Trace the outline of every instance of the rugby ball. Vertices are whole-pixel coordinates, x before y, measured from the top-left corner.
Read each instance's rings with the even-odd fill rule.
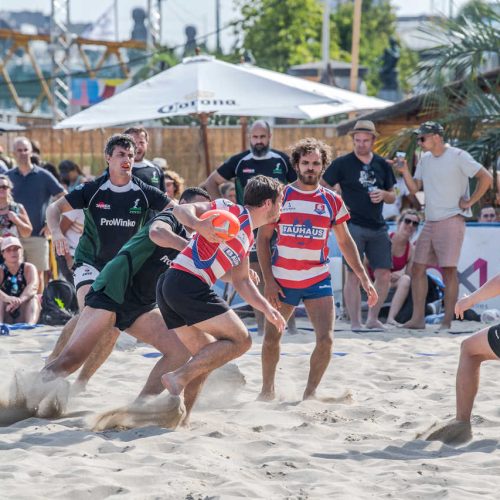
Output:
[[[240,229],[240,224],[237,217],[229,211],[214,209],[215,210],[210,210],[202,214],[199,218],[203,220],[213,215],[218,215],[212,220],[212,224],[216,231],[217,235],[227,241],[233,239],[238,233]]]

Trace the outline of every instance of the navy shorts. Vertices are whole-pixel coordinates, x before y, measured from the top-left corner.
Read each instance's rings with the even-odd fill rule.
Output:
[[[294,306],[298,306],[301,300],[308,300],[317,299],[325,297],[333,296],[333,291],[330,275],[327,278],[307,288],[289,288],[281,287],[285,295],[285,297],[280,296],[280,300],[285,303]]]
[[[490,346],[492,350],[496,355],[496,356],[500,358],[500,324],[490,327],[488,331],[488,341]]]
[[[160,276],[157,285],[157,302],[164,320],[168,328],[173,329],[185,326],[191,326],[225,313],[230,310],[226,302],[205,282],[199,278],[187,272],[170,268]]]
[[[372,269],[391,269],[392,265],[391,248],[391,241],[390,239],[386,227],[375,229],[364,227],[348,222],[348,228],[353,239],[357,247],[361,260],[366,256]],[[343,259],[345,264],[349,267],[345,259]]]

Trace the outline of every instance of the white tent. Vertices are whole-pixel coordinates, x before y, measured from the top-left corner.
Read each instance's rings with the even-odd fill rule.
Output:
[[[68,118],[57,124],[55,128],[77,128],[81,130],[184,115],[199,115],[201,120],[207,167],[209,172],[206,127],[208,113],[235,116],[270,116],[288,118],[308,119],[356,110],[380,109],[392,103],[354,93],[248,65],[236,65],[217,60],[212,56],[203,55],[183,59],[181,63],[158,74],[114,96]]]

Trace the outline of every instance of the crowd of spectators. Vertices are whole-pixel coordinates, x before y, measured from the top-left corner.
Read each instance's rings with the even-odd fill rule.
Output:
[[[379,299],[364,321],[361,314],[361,294],[359,284],[347,265],[344,293],[346,309],[353,329],[360,329],[365,320],[367,328],[385,328],[379,318],[379,312],[389,296],[390,305],[386,323],[398,326],[397,316],[408,297],[413,295],[414,315],[406,326],[423,327],[422,299],[425,295],[424,279],[427,266],[437,264],[441,266],[446,287],[444,327],[449,327],[458,289],[456,267],[464,231],[464,217],[471,217],[471,205],[478,202],[481,206],[477,219],[479,223],[492,223],[500,220],[494,205],[481,203],[481,198],[491,183],[491,175],[465,152],[446,144],[442,127],[434,122],[426,122],[417,131],[418,142],[423,152],[413,176],[407,162],[382,158],[372,151],[378,134],[372,122],[358,121],[350,133],[354,151],[333,161],[324,173],[322,183],[342,194],[351,215],[349,228],[377,290]],[[49,232],[47,228],[45,215],[48,204],[89,180],[78,164],[67,158],[56,166],[44,160],[40,144],[20,135],[12,141],[12,158],[0,146],[0,284],[1,320],[36,322],[39,310],[32,298],[42,292],[47,281],[55,276],[49,261]],[[257,122],[253,129],[263,136],[251,139],[251,149],[231,158],[212,174],[204,184],[212,195],[238,202],[238,189],[256,173],[246,174],[243,180],[238,169],[241,162],[254,162],[261,171],[266,159],[283,160],[282,183],[290,182],[294,177],[288,178],[286,154],[270,149],[271,130],[267,122]],[[147,131],[139,126],[124,131],[132,136],[137,146],[133,173],[151,185],[156,185],[172,199],[178,200],[184,189],[184,179],[169,167],[166,158],[157,157],[150,161],[146,159],[149,140]],[[83,230],[84,210],[70,210],[61,217],[61,231],[69,242],[70,254],[57,259],[58,272],[68,281],[72,281],[73,256]],[[444,196],[438,172],[444,168],[454,183],[447,182],[447,192]],[[468,180],[471,176],[478,179],[475,193],[468,195]],[[425,193],[425,217],[422,212],[421,197],[415,195],[423,188]],[[441,207],[444,198],[451,208]],[[420,232],[421,220],[425,221],[424,230]],[[438,197],[441,205],[435,209]],[[387,221],[392,229],[388,232]]]

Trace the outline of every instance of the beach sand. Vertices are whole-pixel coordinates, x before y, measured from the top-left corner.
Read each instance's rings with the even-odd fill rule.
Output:
[[[435,326],[429,325],[426,332],[399,330],[353,334],[345,323],[338,322],[332,362],[320,386],[319,396],[338,397],[349,391],[351,396],[343,403],[300,402],[306,379],[314,338],[306,319],[298,320],[304,330],[300,335],[284,337],[277,379],[278,400],[268,403],[256,401],[261,381],[260,360],[261,338],[255,337],[251,350],[235,362],[245,379],[246,385],[233,369],[226,383],[222,373],[209,383],[192,415],[191,428],[171,431],[154,426],[128,430],[95,432],[91,430],[98,414],[130,403],[139,391],[156,360],[151,347],[123,342],[90,382],[87,391],[71,399],[64,417],[56,420],[30,418],[0,428],[0,482],[2,499],[98,499],[120,494],[120,498],[192,500],[246,498],[284,499],[379,498],[428,499],[497,498],[500,481],[498,363],[484,364],[480,390],[473,413],[473,441],[454,447],[417,438],[434,424],[454,417],[455,375],[460,343],[468,334],[435,333]],[[38,371],[54,344],[59,330],[50,327],[26,331],[13,331],[10,337],[0,337],[0,396],[5,396],[14,370]],[[480,323],[454,323],[454,329],[471,333],[480,328]]]

